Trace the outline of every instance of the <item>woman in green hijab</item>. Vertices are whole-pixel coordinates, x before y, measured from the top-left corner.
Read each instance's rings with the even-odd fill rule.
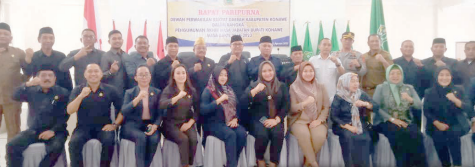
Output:
[[[373,99],[380,107],[378,111],[375,111],[375,116],[373,121],[376,131],[385,135],[388,139],[396,159],[397,165],[398,167],[419,166],[426,166],[426,161],[422,135],[418,129],[411,111],[411,108],[418,109],[420,110],[422,106],[421,101],[413,86],[403,83],[403,69],[398,65],[394,64],[386,68],[386,81],[376,87]]]

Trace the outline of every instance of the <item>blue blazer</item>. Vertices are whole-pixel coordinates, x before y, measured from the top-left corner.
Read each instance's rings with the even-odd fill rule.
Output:
[[[121,112],[124,116],[124,126],[129,126],[140,127],[142,123],[143,104],[141,100],[134,108],[133,104],[133,100],[140,92],[139,86],[135,86],[135,87],[127,90],[124,97],[124,100]],[[161,90],[153,87],[149,87],[149,109],[151,116],[151,121],[155,124],[160,126],[163,114],[163,110],[159,108],[159,99],[161,95]]]

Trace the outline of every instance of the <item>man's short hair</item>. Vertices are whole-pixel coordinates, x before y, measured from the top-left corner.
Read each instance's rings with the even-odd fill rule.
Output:
[[[379,41],[380,40],[381,40],[380,36],[377,34],[372,34],[368,36],[368,41],[369,41],[371,37],[377,37]]]
[[[401,47],[403,47],[404,43],[408,42],[415,43],[411,40],[406,40],[401,43]]]
[[[330,42],[332,41],[328,38],[324,38],[320,40],[319,43],[320,45],[322,41],[325,40],[329,40]]]
[[[95,37],[96,35],[96,34],[94,30],[87,28],[85,29],[81,32],[82,35],[85,31],[89,31],[93,33]]]
[[[465,44],[465,48],[467,48],[469,44],[475,44],[475,41],[470,41]]]
[[[109,38],[114,34],[116,34],[117,33],[122,35],[120,31],[118,30],[113,30],[109,32],[108,37]]]
[[[141,35],[137,37],[136,37],[135,41],[136,43],[138,39],[146,39],[147,41],[148,42],[149,42],[148,38],[146,36],[142,35]]]

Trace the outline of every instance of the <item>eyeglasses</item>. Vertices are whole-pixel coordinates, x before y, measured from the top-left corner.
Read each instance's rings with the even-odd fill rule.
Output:
[[[149,74],[145,75],[137,75],[138,78],[147,78],[152,76]]]
[[[82,38],[87,39],[95,39],[95,36],[84,35],[83,37],[82,35]]]

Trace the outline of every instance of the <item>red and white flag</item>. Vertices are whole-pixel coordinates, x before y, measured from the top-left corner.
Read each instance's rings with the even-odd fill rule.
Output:
[[[130,53],[128,52],[133,46],[133,42],[131,30],[131,22],[129,21],[128,31],[127,36],[126,51],[126,53]]]
[[[144,29],[144,31],[143,36],[147,36],[147,20],[145,20]]]
[[[84,11],[84,28],[88,28],[93,30],[96,34],[96,39],[95,48],[97,49],[101,49],[102,43],[101,30],[98,10],[97,7],[97,0],[85,0]]]
[[[161,21],[160,22],[159,31],[158,40],[157,51],[157,55],[158,59],[161,59],[165,57],[164,51],[164,47],[162,34]]]

